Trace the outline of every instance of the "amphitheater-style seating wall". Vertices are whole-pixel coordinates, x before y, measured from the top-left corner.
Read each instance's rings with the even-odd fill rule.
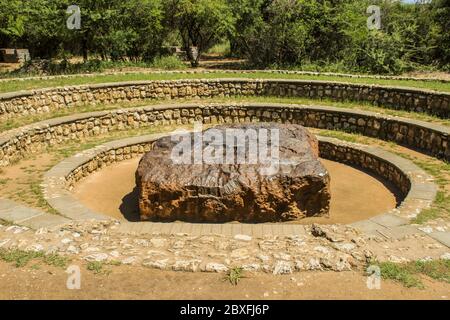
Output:
[[[338,108],[305,106],[280,104],[250,104],[222,104],[200,105],[191,104],[163,105],[94,112],[80,114],[43,121],[8,132],[0,137],[0,166],[5,166],[24,157],[29,154],[53,145],[106,133],[110,131],[127,130],[161,125],[188,124],[198,121],[207,124],[249,122],[276,122],[295,123],[310,127],[326,129],[348,131],[395,142],[427,153],[446,160],[450,160],[450,128],[419,121],[394,117],[382,116],[371,112],[347,110]]]
[[[331,99],[339,101],[354,101],[367,102],[388,108],[426,113],[444,118],[448,118],[450,114],[450,93],[445,93],[419,89],[348,83],[304,80],[290,80],[228,79],[193,79],[191,80],[163,80],[131,82],[122,82],[43,89],[0,94],[0,119],[46,112],[62,108],[92,104],[112,104],[124,102],[132,102],[149,99],[203,98],[208,97],[257,96],[301,97],[319,99]]]

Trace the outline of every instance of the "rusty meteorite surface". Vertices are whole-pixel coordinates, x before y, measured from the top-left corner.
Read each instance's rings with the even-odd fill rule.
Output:
[[[141,220],[165,221],[216,222],[238,221],[243,222],[269,222],[297,220],[305,217],[328,215],[330,200],[330,176],[318,158],[318,140],[301,125],[269,123],[267,124],[245,124],[215,127],[225,136],[225,129],[253,129],[259,133],[261,129],[279,129],[279,157],[281,165],[278,170],[269,175],[260,169],[269,167],[268,163],[248,164],[176,164],[171,159],[172,150],[178,142],[168,137],[161,138],[155,142],[153,150],[144,155],[139,164],[136,174],[136,183],[139,193],[139,205]],[[186,137],[194,144],[194,133],[188,133]],[[197,142],[197,146],[205,147],[207,143]]]

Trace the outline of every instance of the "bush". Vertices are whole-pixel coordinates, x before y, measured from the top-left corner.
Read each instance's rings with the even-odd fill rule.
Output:
[[[78,63],[72,63],[64,58],[61,62],[49,62],[48,67],[47,73],[53,75],[63,74],[67,74],[88,73],[101,72],[105,70],[105,68],[101,60],[95,59],[84,62]]]
[[[216,54],[224,57],[228,57],[231,55],[230,42],[226,42],[214,45],[214,46],[207,51],[207,53],[212,54]]]
[[[158,69],[170,70],[185,69],[188,67],[186,65],[179,57],[172,55],[168,56],[163,56],[155,58],[152,63],[151,66]]]
[[[135,67],[142,68],[154,68],[168,70],[174,70],[187,68],[186,64],[177,56],[162,56],[154,59],[151,63],[139,61],[140,62],[128,61],[105,61],[97,59],[92,59],[85,62],[75,63],[70,62],[68,59],[63,59],[59,61],[53,60],[34,60],[26,62],[22,68],[12,73],[15,75],[20,75],[24,74],[29,75],[39,75],[43,76],[48,75],[74,74],[87,73],[94,73],[103,72],[109,69],[115,69]]]
[[[365,72],[380,74],[398,74],[407,71],[411,68],[406,61],[402,60],[403,53],[402,51],[403,45],[401,39],[396,34],[390,35],[377,31],[372,31],[365,42],[358,51],[356,59],[356,64],[357,68]]]

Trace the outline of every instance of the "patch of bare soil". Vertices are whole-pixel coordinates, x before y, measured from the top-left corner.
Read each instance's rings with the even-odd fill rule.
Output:
[[[48,153],[34,155],[30,159],[23,160],[16,164],[2,168],[0,172],[0,197],[8,198],[33,207],[41,207],[45,206],[45,201],[44,201],[40,191],[40,180],[43,173],[51,168],[54,164],[55,160],[55,156]]]
[[[4,73],[13,71],[19,69],[21,67],[21,63],[0,63],[0,73]]]
[[[396,196],[381,181],[364,172],[352,167],[337,162],[321,159],[322,162],[330,173],[331,179],[331,196],[330,217],[308,218],[300,220],[301,224],[322,223],[350,223],[368,218],[388,211],[396,206]],[[137,198],[135,187],[135,172],[140,159],[136,158],[113,165],[93,174],[80,182],[74,190],[75,197],[94,211],[101,212],[118,219],[125,219],[133,221],[139,221]]]
[[[142,267],[121,266],[111,267],[110,272],[97,274],[87,270],[85,265],[81,266],[81,290],[69,290],[66,285],[68,276],[63,269],[43,266],[17,268],[13,265],[0,262],[0,299],[224,299],[228,300],[247,299],[390,299],[449,299],[450,285],[427,278],[422,279],[426,289],[406,288],[401,284],[391,281],[382,281],[380,289],[367,289],[367,278],[361,272],[305,272],[300,274],[280,276],[246,273],[244,277],[236,287],[223,280],[224,275],[215,273],[195,273],[164,271],[149,269]]]
[[[450,82],[450,73],[446,72],[409,72],[411,73],[406,73],[401,76],[410,77],[425,79],[430,79],[449,80]]]

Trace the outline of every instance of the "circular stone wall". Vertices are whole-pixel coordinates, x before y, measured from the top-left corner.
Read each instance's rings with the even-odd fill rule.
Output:
[[[446,160],[450,160],[450,128],[425,122],[396,117],[383,116],[372,112],[358,111],[338,108],[306,106],[287,104],[219,104],[197,105],[188,104],[174,105],[164,105],[87,113],[47,120],[6,132],[0,136],[0,167],[21,159],[26,155],[69,140],[76,140],[113,131],[164,125],[174,125],[194,123],[196,121],[206,124],[225,124],[249,122],[278,122],[299,124],[304,126],[324,129],[341,130],[395,142],[421,151]]]
[[[45,113],[62,108],[73,107],[89,104],[115,104],[127,101],[132,102],[150,99],[202,98],[215,97],[246,96],[279,96],[284,97],[325,98],[340,101],[362,101],[389,108],[428,113],[445,118],[450,116],[450,94],[439,92],[408,88],[321,81],[262,79],[197,79],[193,80],[175,80],[124,82],[54,88],[0,94],[0,119],[40,113]]]
[[[340,160],[348,164],[356,165],[384,178],[389,181],[400,190],[403,201],[400,206],[386,214],[371,218],[392,221],[402,224],[406,224],[408,220],[403,218],[412,212],[416,213],[429,206],[434,199],[436,192],[436,186],[429,181],[430,177],[420,169],[410,162],[397,156],[373,147],[341,142],[337,140],[319,137],[321,157],[331,159]],[[111,164],[134,158],[150,150],[154,141],[162,135],[153,135],[126,139],[105,144],[79,154],[62,162],[46,173],[43,185],[46,201],[63,215],[73,220],[96,219],[105,219],[104,215],[92,211],[75,199],[71,190],[76,182],[88,176],[92,173]],[[277,228],[284,228],[279,224],[263,224],[270,225],[273,232],[280,232]],[[168,225],[177,230],[177,222],[165,224],[149,223],[161,226]]]
[[[347,131],[396,142],[446,160],[450,160],[449,143],[449,128],[419,121],[379,115],[368,112],[322,107],[302,107],[291,105],[248,104],[240,106],[225,104],[213,106],[165,106],[89,113],[50,120],[2,133],[0,137],[0,166],[5,166],[50,146],[101,134],[111,131],[170,124],[184,124],[200,121],[207,123],[233,123],[249,121],[274,121],[305,124],[314,127]],[[167,241],[166,251],[172,252],[179,239],[195,239],[187,251],[197,253],[198,243],[208,238],[213,242],[227,241],[232,249],[237,242],[246,243],[251,236],[256,248],[267,248],[275,243],[288,249],[281,252],[292,254],[292,246],[301,236],[317,238],[311,244],[321,243],[326,238],[329,242],[329,249],[334,250],[336,246],[334,234],[328,232],[342,227],[342,234],[350,230],[355,237],[362,235],[368,239],[382,239],[380,246],[384,245],[384,239],[392,239],[397,245],[412,244],[407,248],[420,249],[425,253],[413,259],[421,259],[433,253],[427,243],[428,236],[449,247],[449,233],[408,224],[410,220],[433,202],[437,190],[432,178],[409,161],[376,148],[339,142],[332,139],[322,139],[321,149],[331,154],[329,158],[352,164],[365,163],[367,168],[407,190],[401,205],[385,214],[351,224],[359,230],[346,226],[316,226],[306,227],[296,224],[261,224],[255,225],[239,224],[121,223],[112,223],[111,229],[102,229],[102,232],[113,232],[113,237],[107,240],[109,246],[113,239],[145,235],[157,242]],[[67,187],[109,165],[138,156],[151,148],[148,137],[137,137],[102,145],[62,162],[47,173],[42,188],[48,202],[66,216],[51,214],[15,203],[6,199],[0,199],[0,218],[33,229],[49,229],[80,225],[105,225],[109,223],[84,221],[88,219],[104,220],[105,216],[94,212],[75,200]],[[77,87],[64,89],[58,88],[0,95],[0,121],[12,117],[51,111],[55,109],[89,104],[164,98],[179,98],[188,93],[184,89],[178,90],[179,81],[162,82],[165,87],[158,93],[152,89],[146,89],[151,82]],[[383,106],[408,110],[423,111],[448,118],[448,94],[418,90],[390,88],[390,93],[383,93],[379,87],[374,91],[367,86],[351,85],[346,96],[331,96],[334,100],[351,99],[357,101],[383,102]],[[304,86],[304,90],[281,80],[272,93],[259,90],[258,95],[280,95],[304,96],[316,98],[329,97],[339,90],[329,82],[325,92]],[[259,82],[252,80],[244,83],[241,79],[228,85],[214,80],[203,96],[255,95],[255,88],[246,84]],[[184,260],[162,264],[164,260],[146,261],[144,265],[165,269],[195,271],[198,265],[187,268]],[[314,264],[306,265],[308,270],[331,267],[320,263],[322,252],[316,252]],[[292,271],[294,263],[279,260],[270,272],[277,273],[287,265]],[[209,263],[202,270],[211,271],[228,270],[228,266]],[[368,258],[360,246],[362,268]],[[295,261],[295,267],[301,270],[301,261]],[[92,241],[100,236],[92,231]],[[27,231],[39,237],[41,232]],[[142,247],[143,254],[148,253],[148,247]],[[348,243],[359,244],[348,237]],[[342,263],[339,259],[340,267],[332,269],[342,270]],[[308,252],[309,260],[315,249]],[[373,250],[373,242],[366,249]],[[391,246],[384,251],[391,254]],[[77,91],[87,89],[78,96]],[[258,243],[253,239],[265,239]],[[51,232],[47,236],[55,238]],[[210,251],[205,251],[205,258]]]

